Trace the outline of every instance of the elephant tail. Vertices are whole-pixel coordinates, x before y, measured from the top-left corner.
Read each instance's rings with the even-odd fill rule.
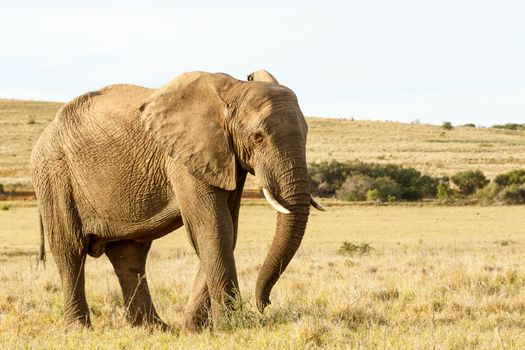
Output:
[[[43,264],[45,268],[46,259],[45,246],[45,236],[43,222],[41,213],[39,213],[40,236],[39,258],[39,261],[43,263]]]

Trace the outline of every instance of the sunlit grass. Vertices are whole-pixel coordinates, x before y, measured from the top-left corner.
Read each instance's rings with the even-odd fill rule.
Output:
[[[241,293],[240,307],[227,318],[219,329],[190,335],[176,325],[182,324],[184,306],[188,299],[197,265],[184,231],[180,230],[154,242],[147,269],[150,288],[159,314],[174,330],[166,333],[154,329],[130,327],[126,321],[117,280],[106,258],[88,258],[86,269],[87,294],[94,327],[93,331],[65,330],[62,320],[63,305],[59,277],[51,257],[46,267],[37,266],[38,226],[35,203],[12,202],[11,210],[0,212],[0,348],[203,348],[253,349],[298,348],[354,348],[472,349],[523,348],[525,344],[525,272],[523,207],[355,206],[332,206],[327,213],[312,212],[304,241],[296,257],[275,287],[271,297],[272,303],[262,316],[255,308],[254,294],[256,276],[272,238],[275,219],[272,209],[255,201],[241,208],[240,231],[236,254]],[[344,242],[370,245],[366,254],[340,254]]]

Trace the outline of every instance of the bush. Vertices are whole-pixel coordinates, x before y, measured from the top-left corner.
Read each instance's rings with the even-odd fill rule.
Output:
[[[362,175],[366,176],[371,180],[383,177],[388,177],[394,181],[399,185],[399,192],[393,194],[396,198],[404,200],[420,200],[426,197],[435,197],[437,186],[439,179],[424,175],[422,176],[420,172],[413,168],[404,168],[395,164],[388,164],[366,163],[358,161],[341,163],[333,160],[330,162],[311,163],[308,168],[312,194],[323,196],[332,196],[340,189],[348,177],[358,175]],[[364,200],[366,197],[366,192],[373,187],[360,190],[358,196],[353,196],[351,200]],[[343,189],[337,196],[345,196],[345,194],[354,190]]]
[[[359,243],[355,244],[350,242],[345,241],[339,249],[339,253],[345,255],[353,255],[357,254],[361,255],[369,253],[373,248],[367,243]]]
[[[362,201],[367,199],[367,193],[373,186],[373,179],[368,176],[360,174],[352,175],[353,176],[348,177],[341,187],[336,191],[337,198],[350,201]]]
[[[525,184],[520,185],[514,184],[503,189],[496,197],[496,199],[503,202],[507,204],[525,204]]]
[[[371,189],[367,191],[366,198],[367,201],[377,201],[380,199],[380,195],[378,189]]]
[[[509,123],[505,123],[507,124],[496,124],[491,127],[494,128],[501,129],[514,130],[525,130],[525,124]]]
[[[387,176],[381,176],[383,177],[376,178],[373,182],[373,187],[377,192],[377,198],[373,199],[374,200],[380,199],[382,201],[388,201],[389,197],[399,198],[401,194],[401,186],[395,181],[391,178]],[[367,196],[368,198],[368,193]]]
[[[444,202],[448,201],[453,198],[455,192],[451,189],[449,187],[446,183],[439,183],[437,186],[437,193],[436,195],[438,200]]]
[[[494,180],[495,183],[500,186],[507,186],[515,184],[518,185],[525,184],[525,169],[517,169],[506,173],[498,175]]]
[[[312,193],[321,196],[336,196],[341,199],[351,201],[378,200],[392,202],[399,200],[413,201],[425,198],[436,198],[441,201],[447,201],[457,196],[457,192],[449,187],[450,180],[458,187],[460,193],[464,195],[474,195],[479,199],[487,202],[496,200],[508,203],[524,203],[523,194],[525,183],[525,169],[518,169],[499,175],[490,184],[481,170],[460,171],[450,178],[446,176],[440,177],[434,177],[423,175],[414,168],[407,168],[394,164],[365,163],[360,161],[348,162],[340,162],[333,160],[329,162],[311,163],[308,168]],[[0,184],[0,193],[2,188]]]
[[[423,199],[423,197],[421,193],[416,190],[418,189],[412,188],[407,188],[402,191],[401,199],[408,201],[419,201]]]
[[[437,183],[438,183],[437,179],[427,176],[422,176],[420,172],[413,168],[404,168],[398,165],[390,164],[386,165],[376,165],[375,168],[370,169],[370,176],[375,178],[384,177],[388,177],[395,181],[399,186],[399,194],[395,197],[409,201],[420,200],[425,197],[431,197],[435,196]]]
[[[3,184],[0,183],[0,193],[4,193],[4,188]]]
[[[431,177],[427,175],[423,175],[416,179],[415,179],[413,188],[421,194],[422,198],[435,197],[437,192],[437,186],[439,182],[439,179]],[[448,183],[448,178],[446,180]]]
[[[453,126],[451,122],[447,121],[445,121],[444,123],[443,121],[442,127],[443,129],[448,130],[452,130],[453,128]]]
[[[472,123],[468,123],[461,126],[471,128],[476,128],[476,125]]]
[[[477,190],[476,193],[476,197],[483,202],[487,202],[488,203],[493,201],[500,191],[502,189],[495,182],[491,182],[491,183],[484,187]]]
[[[347,164],[333,160],[329,162],[325,161],[318,163],[311,163],[308,170],[309,174],[311,191],[320,196],[330,196],[334,195],[337,189],[343,184],[350,173]]]
[[[509,204],[520,204],[525,203],[525,169],[516,169],[506,173],[497,175],[493,181],[488,185],[476,192],[476,197],[481,200],[486,202],[499,201]]]
[[[468,195],[473,194],[477,189],[482,188],[489,183],[482,171],[478,170],[469,170],[463,171],[457,173],[451,177],[453,182],[460,190],[463,194]]]

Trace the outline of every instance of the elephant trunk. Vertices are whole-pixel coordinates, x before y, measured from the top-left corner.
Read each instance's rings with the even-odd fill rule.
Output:
[[[277,221],[275,235],[272,243],[262,267],[259,273],[256,284],[256,304],[261,313],[266,306],[270,304],[269,296],[272,288],[286,268],[298,249],[302,240],[305,230],[309,214],[310,202],[309,183],[307,175],[306,162],[298,166],[294,166],[292,171],[287,172],[281,181],[277,181],[280,192],[277,198],[280,203],[291,212],[290,214],[277,213]]]

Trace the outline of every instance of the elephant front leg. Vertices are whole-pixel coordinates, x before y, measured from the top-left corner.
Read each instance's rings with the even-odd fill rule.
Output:
[[[209,227],[201,227],[197,229],[188,222],[186,226],[196,245],[195,249],[201,261],[201,265],[188,306],[188,311],[192,312],[191,318],[187,312],[189,329],[202,327],[206,322],[210,308],[213,324],[217,325],[231,306],[232,300],[238,292],[238,283],[233,250],[233,232],[230,215],[217,221],[222,216],[218,214],[208,216],[208,220],[215,222]]]
[[[108,243],[105,252],[112,264],[117,275],[122,291],[127,314],[128,318],[133,325],[151,324],[159,327],[163,329],[168,329],[168,326],[161,320],[156,311],[152,301],[146,278],[145,267],[147,255],[152,242],[140,243],[129,240],[123,240]]]
[[[234,223],[231,211],[233,204],[228,203],[233,193],[210,185],[190,175],[185,167],[175,164],[173,170],[178,176],[172,180],[180,208],[184,224],[192,244],[200,260],[200,271],[195,282],[194,291],[187,308],[186,321],[188,328],[200,328],[207,314],[206,288],[208,294],[213,324],[217,325],[225,315],[232,304],[232,300],[238,293],[238,282],[234,256]]]
[[[210,309],[211,307],[205,272],[201,264],[195,280],[192,293],[185,309],[185,328],[190,331],[194,332],[199,331],[210,325]]]

